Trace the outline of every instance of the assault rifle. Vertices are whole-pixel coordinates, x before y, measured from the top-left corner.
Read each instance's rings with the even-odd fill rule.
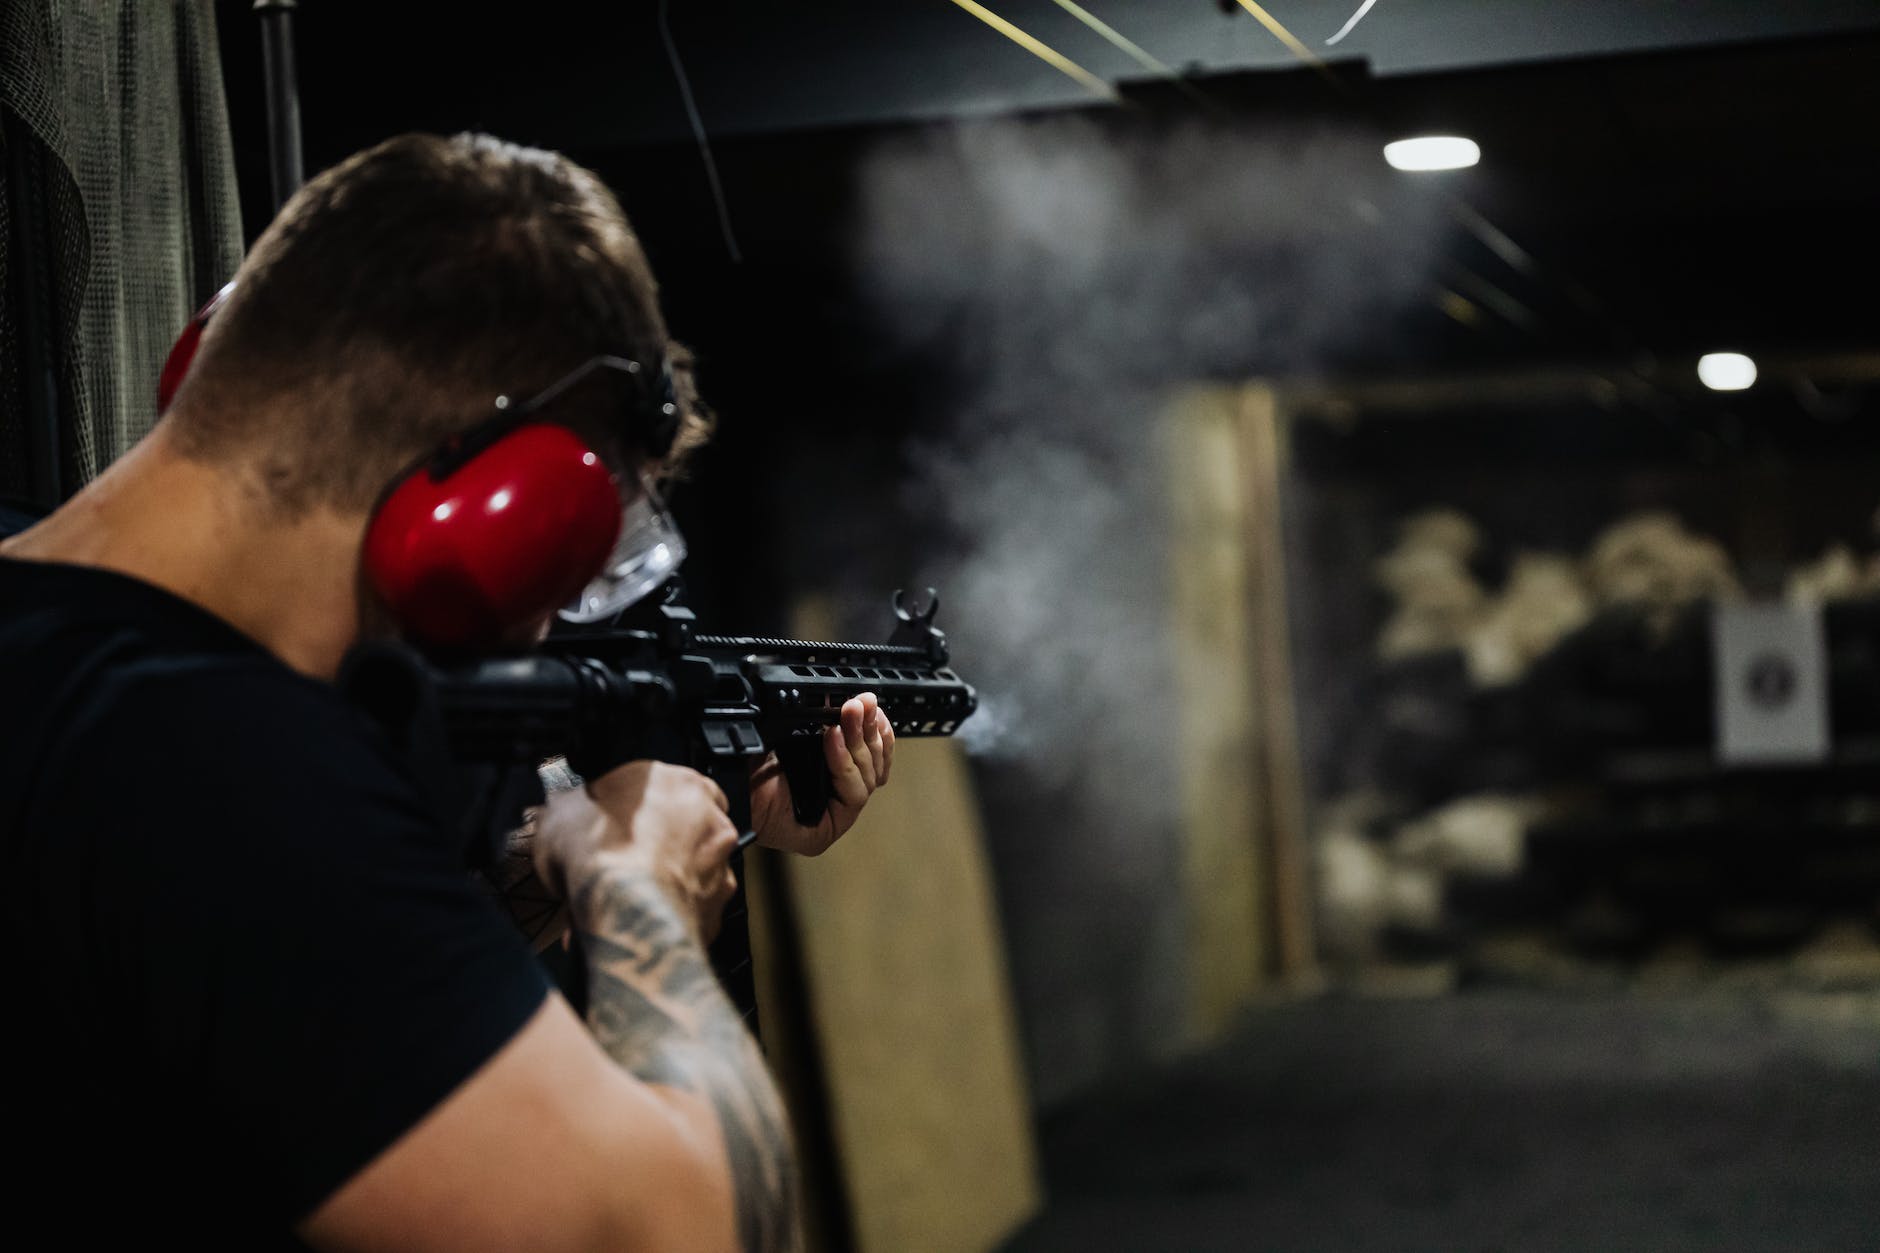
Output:
[[[939,600],[931,588],[923,605],[911,606],[898,591],[892,601],[897,623],[885,644],[839,643],[700,633],[677,579],[609,625],[561,624],[533,654],[454,667],[431,667],[400,646],[356,650],[341,675],[341,686],[385,724],[441,738],[454,765],[447,788],[455,795],[479,794],[472,814],[461,819],[476,846],[519,824],[521,807],[541,798],[533,767],[561,755],[577,775],[594,778],[630,760],[658,760],[697,768],[724,789],[742,849],[751,841],[750,772],[771,751],[778,755],[798,822],[814,826],[826,812],[830,783],[820,738],[848,699],[873,691],[898,739],[951,736],[976,708],[976,693],[950,667],[946,637],[933,625]],[[711,958],[729,996],[755,1030],[755,992],[741,872],[738,893],[729,906]],[[575,999],[584,991],[576,977],[567,990]]]

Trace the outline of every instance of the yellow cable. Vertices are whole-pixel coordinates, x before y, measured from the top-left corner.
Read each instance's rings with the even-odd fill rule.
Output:
[[[973,0],[953,0],[954,3],[1038,57],[1078,82],[1093,93],[1109,100],[1120,101],[1119,95],[1109,83]]]
[[[1167,78],[1177,77],[1174,71],[1116,30],[1071,0],[1054,0],[1059,6],[1154,74]]]
[[[1319,66],[1323,64],[1319,57],[1294,36],[1289,30],[1274,18],[1255,0],[1239,0],[1240,5],[1253,16],[1301,61],[1309,65]]]
[[[1254,0],[1238,0],[1241,6],[1253,16],[1300,61],[1315,70],[1335,88],[1342,92],[1347,92],[1346,85],[1328,68],[1324,61],[1298,39],[1283,25]]]

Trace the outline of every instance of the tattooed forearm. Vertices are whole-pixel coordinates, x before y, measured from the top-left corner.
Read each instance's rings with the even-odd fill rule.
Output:
[[[643,1080],[704,1095],[714,1108],[727,1150],[736,1200],[736,1225],[744,1253],[800,1249],[796,1168],[784,1112],[755,1044],[713,976],[706,955],[663,892],[646,880],[596,876],[577,895],[576,917],[588,968],[588,1020],[599,1042],[619,1064]]]

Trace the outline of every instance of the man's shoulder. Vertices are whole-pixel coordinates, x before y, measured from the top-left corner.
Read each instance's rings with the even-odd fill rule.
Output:
[[[207,749],[224,759],[269,762],[280,758],[283,745],[321,746],[327,754],[357,752],[379,757],[379,745],[370,723],[329,686],[296,673],[270,658],[180,647],[161,639],[121,645],[97,666],[66,704],[59,738],[77,741],[143,742],[178,766],[188,763],[192,752]],[[301,768],[318,762],[318,756],[294,762]]]
[[[226,661],[245,665],[273,660],[260,646],[206,610],[162,588],[113,570],[56,562],[0,557],[0,661],[27,690],[54,686],[63,678],[153,663],[165,657]]]
[[[0,561],[0,596],[0,686],[9,692],[8,753],[0,762],[0,795],[44,794],[48,788],[67,796],[85,780],[110,778],[161,795],[175,788],[224,789],[262,780],[304,794],[359,792],[406,801],[401,769],[375,727],[329,685],[299,674],[226,623],[165,592],[107,572]]]
[[[41,715],[54,727],[105,723],[126,715],[140,715],[160,723],[196,721],[213,711],[237,714],[248,710],[277,720],[289,714],[345,725],[356,721],[331,687],[296,673],[229,624],[169,592],[121,574],[92,568],[0,558],[0,668],[7,672],[16,710]]]
[[[272,788],[285,800],[324,807],[355,797],[397,801],[402,810],[411,799],[403,767],[377,726],[329,685],[301,675],[269,657],[189,650],[158,641],[147,648],[126,650],[105,665],[69,702],[51,737],[69,762],[103,764],[134,779],[159,774],[185,788],[200,787],[262,795]]]

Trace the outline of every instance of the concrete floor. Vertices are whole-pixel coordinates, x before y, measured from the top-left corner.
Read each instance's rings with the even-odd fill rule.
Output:
[[[1327,999],[1259,1011],[1226,1046],[1079,1101],[1046,1117],[1040,1130],[1051,1204],[1007,1246],[1007,1253],[1210,1253],[1215,1250],[1456,1251],[1728,1250],[1739,1253],[1880,1249],[1880,1003],[1870,996],[1783,996],[1760,1000],[1617,997],[1596,1000],[1483,992],[1416,1002]]]

